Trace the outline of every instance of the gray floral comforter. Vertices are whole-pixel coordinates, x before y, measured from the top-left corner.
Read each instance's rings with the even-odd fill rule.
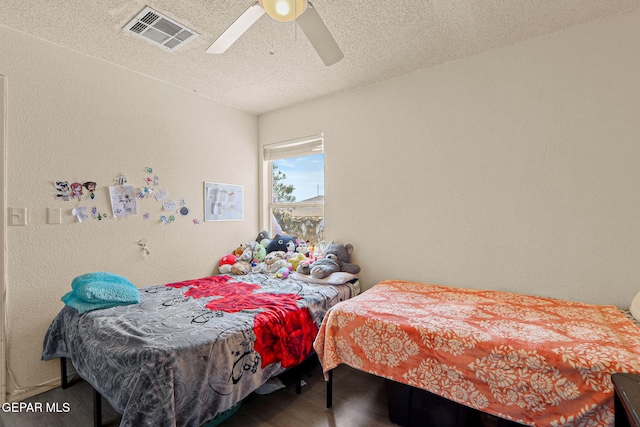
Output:
[[[264,321],[267,308],[250,305],[248,309],[242,309],[240,300],[229,297],[230,293],[244,293],[241,298],[253,300],[269,296],[294,295],[296,309],[306,308],[315,325],[319,327],[327,310],[340,301],[351,297],[352,291],[350,284],[332,286],[311,284],[291,279],[275,279],[269,274],[251,274],[237,277],[224,276],[225,291],[219,292],[214,283],[220,276],[140,289],[141,299],[139,304],[122,306],[80,314],[71,307],[65,306],[51,324],[44,339],[42,360],[65,357],[70,359],[79,375],[87,381],[123,415],[121,426],[199,426],[218,413],[231,407],[285,368],[279,360],[265,365],[264,355],[256,350],[255,320],[259,315]],[[295,336],[296,332],[288,330],[288,335]]]

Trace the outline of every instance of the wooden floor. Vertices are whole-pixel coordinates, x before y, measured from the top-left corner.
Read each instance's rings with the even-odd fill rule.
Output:
[[[93,426],[93,389],[86,382],[78,380],[69,388],[64,390],[59,387],[50,391],[28,399],[22,403],[41,404],[44,412],[30,412],[24,411],[19,413],[0,411],[0,426],[5,427],[89,427]],[[119,426],[120,415],[112,409],[110,405],[103,398],[103,425],[111,427]],[[45,410],[47,404],[57,406],[60,412],[49,412]],[[68,410],[64,411],[67,404]]]
[[[245,400],[237,413],[222,425],[226,427],[244,427],[248,426],[263,427],[325,427],[365,427],[393,426],[388,417],[386,387],[383,379],[353,369],[342,365],[334,370],[333,383],[333,407],[326,409],[326,384],[318,365],[310,372],[311,376],[304,375],[303,379],[307,384],[300,395],[295,395],[295,388],[291,386],[268,395],[251,395]]]
[[[294,384],[265,395],[253,394],[246,398],[237,413],[223,423],[221,427],[366,427],[393,426],[388,417],[386,387],[383,379],[369,375],[345,366],[338,367],[334,372],[333,405],[331,409],[326,409],[326,385],[319,365],[315,364],[302,377],[306,383],[300,395],[296,395]],[[65,413],[11,413],[0,411],[0,426],[9,427],[89,427],[93,425],[92,388],[82,380],[67,389],[58,388],[24,401],[28,403],[57,403],[60,408],[67,403],[69,411]],[[120,417],[103,398],[103,425],[110,427],[118,426]]]

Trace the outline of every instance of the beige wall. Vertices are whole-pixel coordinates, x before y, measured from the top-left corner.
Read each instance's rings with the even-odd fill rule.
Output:
[[[28,208],[28,226],[8,226],[8,314],[7,361],[11,374],[7,381],[8,398],[15,399],[33,393],[36,386],[59,378],[58,362],[40,362],[44,332],[63,305],[59,298],[69,290],[72,277],[92,271],[109,271],[124,275],[140,287],[205,276],[213,273],[218,260],[242,239],[251,239],[259,232],[256,203],[258,179],[257,118],[220,105],[190,92],[0,27],[0,75],[6,75],[8,109],[7,118],[8,206]],[[161,223],[162,207],[156,200],[140,200],[138,216],[116,220],[111,216],[107,189],[120,171],[126,173],[130,185],[144,186],[145,167],[152,167],[160,179],[159,189],[167,189],[173,201],[184,199],[192,214],[168,226]],[[193,217],[203,219],[203,181],[239,184],[244,185],[245,221],[192,224]],[[99,187],[93,202],[87,196],[80,202],[55,200],[55,180],[96,181]],[[93,219],[79,225],[70,212],[77,205],[97,206],[100,211],[109,213],[109,219],[100,221]],[[63,224],[47,225],[47,208],[61,208]],[[146,257],[136,242],[145,238],[151,253]],[[143,212],[150,212],[151,219],[142,219]]]
[[[7,359],[12,378],[6,384],[12,400],[33,393],[37,385],[58,381],[58,363],[39,361],[44,331],[62,306],[60,299],[76,275],[99,270],[119,272],[141,286],[211,274],[219,257],[237,244],[239,236],[254,236],[258,227],[258,141],[268,143],[324,132],[326,151],[326,228],[328,238],[353,243],[364,288],[388,277],[454,285],[499,289],[626,306],[640,285],[640,190],[640,79],[640,11],[629,14],[417,73],[385,83],[299,105],[256,118],[219,105],[197,95],[0,27],[0,74],[7,77],[8,116],[6,125],[8,207],[28,207],[28,225],[8,227],[8,319]],[[159,223],[160,205],[149,200],[142,201],[140,212],[150,211],[153,219],[93,220],[78,225],[69,213],[78,202],[57,202],[53,185],[55,180],[96,180],[100,187],[94,204],[106,211],[109,207],[106,188],[120,171],[126,173],[132,185],[140,186],[149,165],[175,200],[182,198],[202,220],[202,181],[219,181],[245,185],[245,221],[192,225],[190,216],[168,226]],[[46,224],[46,208],[63,208],[63,225]],[[135,242],[146,238],[152,254],[145,257]]]
[[[362,266],[361,280],[364,288],[386,278],[409,279],[450,285],[508,290],[596,303],[627,306],[640,287],[640,55],[640,11],[430,69],[370,87],[309,102],[259,117],[260,140],[263,144],[324,131],[325,139],[326,238],[355,244],[354,259]]]

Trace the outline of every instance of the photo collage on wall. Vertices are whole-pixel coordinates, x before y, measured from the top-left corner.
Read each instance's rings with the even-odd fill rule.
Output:
[[[127,176],[123,173],[119,173],[114,180],[113,185],[108,186],[108,199],[110,203],[110,209],[99,205],[104,198],[95,196],[97,192],[102,190],[95,181],[73,182],[62,180],[55,182],[55,199],[64,202],[76,202],[76,206],[71,209],[70,214],[76,217],[78,224],[93,219],[100,221],[110,217],[115,219],[134,216],[138,215],[142,208],[145,199],[154,200],[160,204],[161,213],[156,219],[161,223],[167,225],[172,224],[182,217],[187,217],[192,213],[182,197],[178,201],[170,199],[170,192],[164,188],[159,188],[160,180],[151,167],[147,167],[143,170],[146,175],[138,188],[128,183]],[[151,212],[142,212],[142,220],[153,220]],[[201,224],[201,220],[193,216],[190,221],[195,225]]]

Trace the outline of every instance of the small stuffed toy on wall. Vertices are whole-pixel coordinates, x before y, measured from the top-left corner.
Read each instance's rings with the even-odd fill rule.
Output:
[[[344,244],[332,242],[324,249],[322,258],[318,259],[312,263],[304,262],[300,263],[296,271],[302,274],[310,275],[314,278],[321,279],[326,277],[335,272],[344,272],[354,274],[360,273],[360,265],[350,263],[351,254],[353,251],[353,245],[349,244]]]

